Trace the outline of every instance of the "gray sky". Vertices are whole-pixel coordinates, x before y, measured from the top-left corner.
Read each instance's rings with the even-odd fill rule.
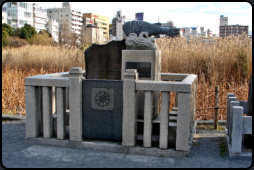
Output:
[[[115,15],[117,10],[122,9],[122,13],[128,18],[132,20],[135,19],[135,13],[144,12],[144,21],[152,23],[158,22],[158,15],[160,23],[165,23],[169,20],[173,21],[175,26],[179,28],[186,27],[200,26],[204,26],[205,30],[212,29],[213,33],[218,34],[219,30],[220,15],[228,16],[228,24],[231,25],[236,24],[245,25],[249,25],[249,31],[252,31],[252,7],[250,3],[246,2],[71,2],[71,4],[75,10],[79,11],[82,13],[93,13],[109,17],[110,23]],[[57,8],[62,7],[62,2],[36,2],[39,7],[46,9],[51,7],[55,7]]]

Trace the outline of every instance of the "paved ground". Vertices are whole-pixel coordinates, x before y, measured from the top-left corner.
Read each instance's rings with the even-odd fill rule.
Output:
[[[229,160],[228,155],[220,156],[220,149],[219,145],[225,138],[225,133],[221,131],[215,131],[197,130],[189,158],[184,157],[176,159],[174,158],[170,158],[146,156],[126,154],[112,153],[97,151],[68,148],[24,144],[25,130],[25,120],[17,120],[15,121],[2,121],[2,165],[6,168],[91,168],[153,168],[227,168],[249,168],[253,162],[249,160]]]

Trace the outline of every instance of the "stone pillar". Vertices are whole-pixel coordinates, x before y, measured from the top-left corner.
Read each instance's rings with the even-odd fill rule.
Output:
[[[122,133],[122,145],[125,146],[134,146],[136,145],[137,125],[137,93],[135,89],[135,84],[137,77],[138,79],[138,74],[136,70],[128,69],[127,69],[125,73],[125,76],[123,84],[123,114]]]
[[[160,124],[160,133],[159,144],[159,148],[163,149],[167,149],[168,147],[168,137],[169,121],[169,103],[170,99],[169,92],[161,92],[161,107]]]
[[[229,98],[231,97],[235,97],[235,95],[231,93],[230,92],[227,96],[227,116],[226,125],[226,129],[228,129],[228,126],[230,118],[230,113],[229,115],[230,111],[230,101],[235,101],[238,99],[236,98],[232,99],[234,98]]]
[[[231,149],[231,153],[235,154],[239,154],[241,153],[242,143],[242,136],[243,118],[243,107],[237,106],[233,106],[232,123],[232,128],[231,135],[232,133]]]
[[[41,107],[39,100],[40,100],[39,91],[39,87],[31,86],[25,86],[25,95],[26,113],[26,137],[31,138],[35,138],[39,136],[40,124],[40,110],[39,110]]]
[[[240,104],[240,102],[238,101],[230,101],[230,113],[229,114],[230,116],[228,128],[229,138],[229,142],[231,145],[232,139],[232,124],[233,118],[232,120],[233,112],[233,107],[235,106],[239,106]]]
[[[82,140],[82,68],[80,67],[73,67],[69,72],[69,119],[70,137],[70,141],[76,141],[81,142]]]
[[[53,135],[53,125],[52,108],[52,87],[44,87],[42,88],[43,102],[43,133],[43,137],[46,138],[51,138]]]
[[[191,106],[191,94],[189,93],[183,93],[179,92],[178,95],[178,109],[177,120],[177,124],[176,143],[176,150],[187,151],[188,151],[189,144],[190,130],[190,124]]]
[[[61,139],[61,140],[66,138],[66,95],[66,88],[56,87],[56,99],[57,97],[56,105],[57,121],[57,139]]]
[[[152,108],[153,104],[153,92],[151,91],[145,91],[144,94],[145,99],[144,106],[144,126],[143,143],[143,147],[151,147],[152,145],[152,133],[153,117],[153,112]]]

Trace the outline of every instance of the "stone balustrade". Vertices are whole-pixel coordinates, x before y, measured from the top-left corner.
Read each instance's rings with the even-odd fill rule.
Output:
[[[238,101],[234,94],[230,93],[229,93],[227,97],[227,117],[226,132],[228,144],[228,147],[230,154],[241,154],[242,152],[242,139],[243,141],[242,135],[245,134],[252,134],[252,116],[245,116],[243,115],[247,113],[247,101]]]
[[[70,72],[54,73],[55,74],[38,75],[25,78],[25,91],[26,113],[26,138],[34,138],[38,137],[42,134],[44,139],[48,139],[53,137],[53,115],[57,115],[57,139],[66,139],[66,128],[67,120],[66,109],[70,108],[70,131],[73,133],[70,133],[70,139],[74,141],[81,141],[80,136],[76,134],[81,132],[76,130],[80,128],[81,124],[77,122],[78,117],[76,116],[81,116],[81,92],[78,90],[81,90],[81,86],[79,83],[83,73],[85,76],[85,71],[80,68],[72,68]],[[80,101],[79,106],[76,100]]]
[[[138,72],[134,69],[127,69],[125,73],[123,95],[124,96],[123,101],[123,141],[122,145],[127,146],[136,146],[137,126],[137,105],[136,98],[138,91],[144,91],[144,126],[143,143],[143,147],[151,147],[152,133],[153,116],[152,111],[153,101],[152,95],[153,91],[161,91],[161,102],[160,125],[159,147],[162,149],[168,149],[168,126],[177,126],[176,145],[176,150],[188,151],[189,145],[190,136],[195,119],[196,87],[197,89],[197,76],[192,74],[181,74],[165,73],[161,73],[161,79],[165,81],[138,80]],[[170,92],[177,92],[177,98],[178,102],[177,108],[174,112],[176,116],[177,123],[169,123],[169,118],[175,116],[169,116],[169,98]]]

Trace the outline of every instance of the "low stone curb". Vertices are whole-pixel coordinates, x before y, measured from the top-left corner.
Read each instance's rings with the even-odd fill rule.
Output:
[[[2,120],[25,120],[26,118],[26,116],[12,115],[6,114],[2,114]]]

